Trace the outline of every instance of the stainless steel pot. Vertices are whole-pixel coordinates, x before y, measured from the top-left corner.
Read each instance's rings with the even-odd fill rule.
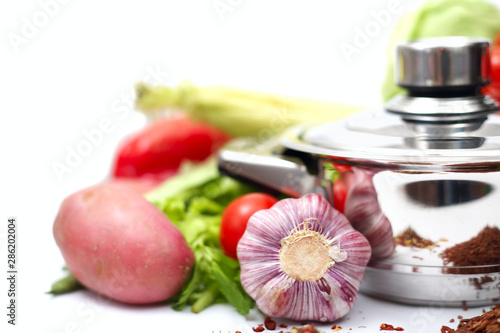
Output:
[[[338,186],[348,186],[346,207],[357,199],[352,181],[338,182],[338,178],[357,173],[369,174],[374,195],[373,200],[378,212],[389,221],[395,237],[409,228],[421,237],[431,241],[436,246],[424,248],[398,245],[389,257],[381,258],[373,257],[367,268],[361,289],[364,293],[399,302],[414,304],[437,304],[445,306],[476,306],[492,304],[500,301],[500,262],[486,265],[459,266],[443,262],[443,251],[474,238],[486,227],[500,227],[500,117],[494,114],[498,109],[498,104],[490,98],[481,94],[481,88],[490,82],[489,40],[450,37],[415,41],[399,45],[397,49],[396,82],[407,90],[407,94],[398,96],[389,102],[384,109],[366,110],[338,122],[323,124],[306,124],[289,129],[280,137],[267,142],[236,141],[219,153],[219,168],[226,174],[296,197],[312,192],[321,193],[334,204],[334,192]]]

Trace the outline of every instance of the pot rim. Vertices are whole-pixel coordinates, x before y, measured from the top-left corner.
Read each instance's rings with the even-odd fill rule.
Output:
[[[280,144],[289,149],[314,155],[351,165],[358,165],[395,170],[435,171],[500,171],[500,116],[490,116],[486,124],[479,129],[471,132],[466,136],[457,135],[436,137],[414,133],[407,129],[407,125],[399,117],[383,112],[379,109],[369,109],[352,115],[339,121],[327,123],[313,123],[297,125],[286,130],[280,137]],[[429,148],[425,146],[425,140],[447,140],[450,145],[440,148]],[[461,148],[453,148],[472,138],[477,138],[481,141],[479,147]],[[393,135],[400,132],[401,136]],[[384,134],[384,128],[389,131]]]

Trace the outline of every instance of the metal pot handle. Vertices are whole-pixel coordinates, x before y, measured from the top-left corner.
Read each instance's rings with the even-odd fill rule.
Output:
[[[317,193],[322,195],[333,203],[333,186],[331,181],[323,179],[312,173],[304,161],[298,157],[282,154],[286,150],[278,144],[277,139],[272,139],[262,143],[249,142],[247,138],[246,140],[235,140],[219,152],[218,157],[218,163],[219,171],[223,174],[248,183],[280,192],[293,197],[300,197],[308,193]]]

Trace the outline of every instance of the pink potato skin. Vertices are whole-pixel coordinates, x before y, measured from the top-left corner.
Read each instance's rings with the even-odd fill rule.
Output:
[[[194,255],[178,228],[156,207],[134,191],[124,186],[113,184],[99,184],[79,191],[68,196],[62,203],[53,227],[53,231],[56,242],[60,249],[70,272],[87,288],[115,300],[132,304],[147,304],[166,300],[178,293],[183,285],[189,278],[194,261]]]

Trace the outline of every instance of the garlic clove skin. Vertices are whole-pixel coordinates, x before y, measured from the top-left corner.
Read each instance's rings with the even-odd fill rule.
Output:
[[[284,199],[275,204],[272,208],[255,213],[248,221],[247,228],[238,245],[237,251],[241,269],[241,282],[244,289],[256,302],[258,308],[267,315],[296,320],[333,321],[347,314],[355,302],[364,273],[365,268],[371,255],[371,248],[366,238],[359,232],[354,229],[346,218],[331,206],[327,200],[317,194],[309,194],[297,199]]]
[[[390,222],[381,210],[377,198],[377,194],[373,182],[373,173],[359,168],[352,167],[353,174],[345,202],[344,214],[355,229],[361,232],[369,240],[372,250],[372,258],[377,259],[383,259],[393,255],[395,248],[393,230]]]

